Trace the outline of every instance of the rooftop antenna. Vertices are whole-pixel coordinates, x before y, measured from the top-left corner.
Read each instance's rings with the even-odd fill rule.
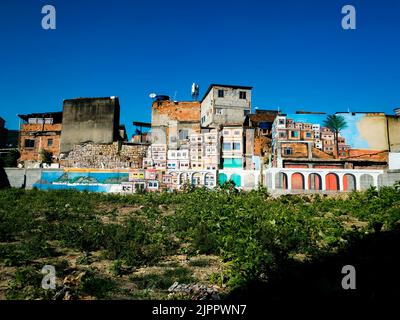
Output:
[[[191,94],[193,99],[193,101],[198,101],[199,93],[199,85],[195,83],[193,83],[192,86],[191,90]]]
[[[177,91],[175,91],[174,94],[174,99],[172,99],[176,102]]]
[[[348,113],[350,113],[350,107],[348,107]]]

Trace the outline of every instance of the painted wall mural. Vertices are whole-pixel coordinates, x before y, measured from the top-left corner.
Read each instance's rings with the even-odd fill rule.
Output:
[[[385,158],[388,154],[384,154],[388,149],[388,142],[386,118],[384,114],[376,113],[337,113],[335,119],[339,121],[338,130],[339,134],[336,143],[335,131],[331,127],[327,125],[328,115],[324,114],[288,114],[280,124],[278,117],[275,124],[275,137],[276,141],[310,141],[314,142],[313,146],[327,154],[334,155],[338,146],[338,152],[340,157],[359,158],[375,156]]]
[[[41,179],[32,186],[42,190],[72,189],[81,191],[104,192],[119,192],[122,188],[123,184],[129,182],[129,172],[110,172],[112,171],[104,172],[99,171],[71,170],[53,170],[49,171],[43,171],[41,175]]]

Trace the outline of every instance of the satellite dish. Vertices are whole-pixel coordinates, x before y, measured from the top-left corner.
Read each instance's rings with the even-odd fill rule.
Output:
[[[152,100],[153,99],[157,96],[156,93],[150,93],[149,96]]]

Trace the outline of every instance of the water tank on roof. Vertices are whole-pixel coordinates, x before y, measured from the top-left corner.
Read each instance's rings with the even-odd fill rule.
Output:
[[[154,98],[156,102],[157,101],[166,101],[170,100],[170,97],[166,95],[158,95]]]

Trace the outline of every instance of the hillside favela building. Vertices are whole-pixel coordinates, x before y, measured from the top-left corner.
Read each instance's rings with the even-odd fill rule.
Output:
[[[294,114],[285,114],[275,110],[266,110],[252,106],[252,87],[246,86],[211,84],[200,101],[174,101],[164,95],[153,96],[151,108],[151,124],[135,121],[134,125],[140,127],[128,142],[125,126],[120,123],[120,106],[118,97],[98,98],[83,98],[64,100],[63,111],[55,113],[23,115],[20,138],[21,163],[26,167],[40,165],[40,149],[47,149],[52,152],[55,169],[42,169],[41,178],[33,186],[44,189],[71,188],[81,190],[127,193],[140,191],[179,190],[189,185],[213,188],[231,180],[238,189],[251,190],[262,184],[272,192],[334,192],[366,189],[371,186],[390,185],[399,178],[400,160],[400,123],[399,108],[392,116],[379,112],[338,112],[333,115],[317,112],[298,111]]]

